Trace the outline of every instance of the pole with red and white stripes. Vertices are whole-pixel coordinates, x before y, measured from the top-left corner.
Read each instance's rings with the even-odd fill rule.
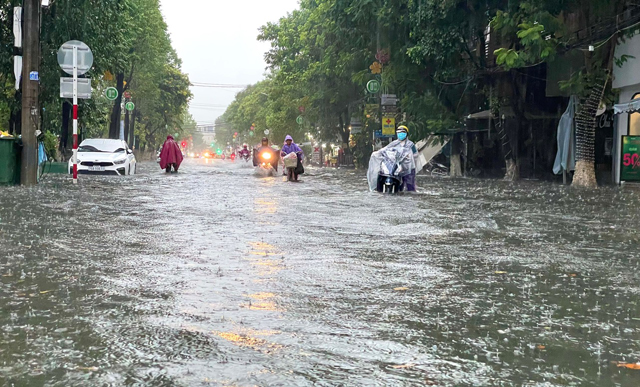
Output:
[[[78,48],[75,44],[73,47],[73,157],[73,183],[76,184],[78,183],[78,168],[77,164],[78,160],[78,95]]]

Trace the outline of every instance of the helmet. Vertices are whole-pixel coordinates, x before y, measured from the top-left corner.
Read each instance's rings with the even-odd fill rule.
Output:
[[[407,126],[403,125],[397,127],[396,132],[403,132],[408,133],[409,130]]]
[[[247,144],[243,144],[243,149],[247,149],[248,147],[248,145]]]

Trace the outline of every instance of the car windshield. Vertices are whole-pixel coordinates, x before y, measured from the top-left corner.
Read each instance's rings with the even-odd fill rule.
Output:
[[[83,146],[79,146],[78,151],[79,152],[86,152],[84,153],[91,152],[104,152],[98,149],[93,146],[89,145],[85,145]]]
[[[109,149],[100,149],[97,147],[93,145],[86,144],[84,145],[80,145],[78,149],[78,152],[90,153],[125,153],[126,149],[122,147],[116,148],[115,150]]]

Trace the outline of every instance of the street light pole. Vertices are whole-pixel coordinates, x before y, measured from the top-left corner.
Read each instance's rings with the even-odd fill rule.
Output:
[[[23,147],[21,161],[21,177],[20,181],[22,185],[29,186],[37,184],[38,150],[36,133],[40,122],[39,99],[39,73],[40,51],[40,22],[41,0],[24,0],[23,15],[23,21],[24,25],[23,50],[22,93],[22,114],[21,131]]]

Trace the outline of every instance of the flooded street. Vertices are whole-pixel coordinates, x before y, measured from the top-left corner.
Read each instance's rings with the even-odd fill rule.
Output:
[[[103,385],[194,386],[418,386],[640,386],[640,267],[637,260],[640,255],[640,195],[631,189],[603,188],[596,191],[583,191],[545,183],[419,178],[420,194],[389,197],[369,193],[362,172],[310,168],[300,184],[285,183],[282,177],[260,178],[239,162],[189,160],[176,175],[166,175],[153,163],[139,165],[139,175],[121,178],[81,176],[80,186],[72,186],[68,176],[48,175],[36,189],[0,188],[0,386],[99,386]]]

